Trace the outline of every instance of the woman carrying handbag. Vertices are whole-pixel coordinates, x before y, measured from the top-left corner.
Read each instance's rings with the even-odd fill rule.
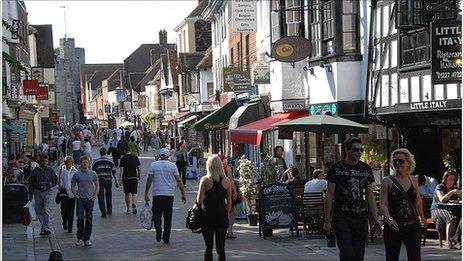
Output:
[[[205,211],[203,222],[204,224],[202,231],[206,247],[204,257],[205,261],[213,260],[213,256],[212,252],[213,246],[213,237],[215,237],[217,253],[220,261],[225,261],[225,243],[228,221],[228,213],[232,207],[232,183],[225,173],[221,160],[218,155],[213,155],[208,158],[206,165],[207,175],[201,178],[197,198],[197,203],[204,205]]]
[[[71,182],[72,178],[77,171],[77,170],[73,165],[73,159],[71,156],[67,156],[64,161],[64,164],[61,168],[58,177],[58,193],[60,194],[61,210],[62,221],[63,229],[69,231],[67,232],[72,233],[73,223],[74,218],[75,200],[74,196],[71,189]]]
[[[407,149],[401,148],[392,152],[391,161],[395,171],[393,175],[388,176],[383,179],[381,185],[380,204],[380,208],[385,218],[384,240],[386,256],[386,260],[399,260],[399,256],[402,244],[404,243],[407,251],[408,260],[421,260],[421,254],[420,249],[422,229],[427,227],[427,221],[423,211],[422,202],[418,188],[418,182],[416,177],[409,175],[414,171],[415,167],[414,157]]]

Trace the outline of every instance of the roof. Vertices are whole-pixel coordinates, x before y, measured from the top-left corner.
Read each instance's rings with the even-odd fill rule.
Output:
[[[91,84],[91,89],[94,90],[99,89],[97,88],[101,87],[101,82],[106,79],[111,75],[112,75],[114,71],[97,71],[93,73],[88,80]]]
[[[150,67],[145,73],[144,77],[138,82],[138,88],[140,92],[144,91],[145,87],[145,85],[147,85],[149,81],[153,80],[153,79],[160,69],[160,66],[161,64],[159,60],[157,60],[155,64]]]
[[[108,82],[108,91],[113,91],[118,87],[120,86],[120,73],[122,69],[117,69],[106,79]]]
[[[99,71],[110,71],[114,72],[114,70],[118,69],[122,69],[123,64],[120,63],[116,64],[81,64],[80,67],[80,82],[82,87],[85,81],[85,76],[89,74],[92,75],[94,72]]]
[[[181,72],[184,72],[189,71],[195,69],[198,63],[202,60],[204,56],[204,52],[197,52],[193,53],[179,53],[179,56],[178,67]]]
[[[174,86],[178,86],[178,74],[177,67],[178,63],[177,54],[177,50],[173,50],[169,49],[168,51],[169,59],[170,72],[172,77],[173,85]]]
[[[53,43],[53,32],[51,24],[45,24],[43,25],[31,25],[38,32],[34,33],[36,37],[36,50],[40,50],[37,54],[37,66],[44,68],[55,68],[55,57]]]
[[[211,46],[204,52],[204,56],[202,60],[197,64],[196,68],[198,69],[211,68],[212,66],[212,50]]]
[[[208,5],[210,1],[202,0],[196,7],[186,18],[201,18],[202,13]]]
[[[132,72],[134,73],[129,73],[129,87],[132,89],[136,90],[136,88],[141,79],[144,77],[145,73],[141,72]]]

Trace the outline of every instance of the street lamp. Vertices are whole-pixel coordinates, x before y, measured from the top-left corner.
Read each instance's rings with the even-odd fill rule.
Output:
[[[125,115],[124,102],[126,98],[126,93],[125,89],[121,86],[120,86],[116,88],[116,95],[117,101],[119,104],[119,115],[121,123],[122,123],[125,118]]]

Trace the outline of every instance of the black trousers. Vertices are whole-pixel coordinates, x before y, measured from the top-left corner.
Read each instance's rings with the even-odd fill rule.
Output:
[[[386,224],[383,232],[386,256],[386,261],[394,261],[399,260],[399,256],[402,244],[404,243],[409,261],[421,260],[421,254],[420,250],[421,244],[421,226],[419,220],[418,222],[408,225],[400,226],[398,231],[392,230]]]
[[[185,186],[186,183],[186,178],[187,164],[186,162],[178,161],[177,160],[176,165],[177,166],[180,176],[181,174],[182,181]]]
[[[112,181],[110,180],[105,180],[100,178],[99,181],[100,189],[98,195],[98,202],[100,211],[103,216],[106,216],[106,214],[112,214]]]
[[[153,196],[153,204],[152,208],[153,212],[153,217],[155,229],[158,234],[163,233],[162,237],[164,241],[169,241],[170,236],[172,219],[173,206],[173,202],[174,196]],[[161,225],[161,224],[161,216],[163,216],[164,232]]]
[[[69,230],[67,231],[72,231],[75,209],[75,198],[70,198],[67,196],[61,198],[61,210],[62,222],[63,228]]]
[[[337,243],[338,247],[340,251],[340,261],[349,260],[364,260],[365,246],[367,241],[368,225],[367,214],[351,215],[347,215],[335,214],[333,218],[333,226],[335,231]]]
[[[112,153],[112,156],[113,162],[116,168],[117,167],[118,167],[119,160],[120,156],[118,152],[112,151],[111,155]],[[116,150],[114,147],[113,150]]]
[[[213,237],[215,237],[216,245],[216,251],[218,255],[220,261],[226,261],[225,248],[225,240],[227,229],[227,224],[207,224],[202,230],[202,234],[205,242],[206,250],[205,248],[204,259],[206,261],[213,261]]]

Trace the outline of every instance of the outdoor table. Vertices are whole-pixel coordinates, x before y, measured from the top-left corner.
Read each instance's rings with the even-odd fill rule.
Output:
[[[451,201],[453,202],[443,203],[438,203],[439,208],[445,209],[451,211],[456,217],[461,218],[462,201],[457,201],[459,202]]]

